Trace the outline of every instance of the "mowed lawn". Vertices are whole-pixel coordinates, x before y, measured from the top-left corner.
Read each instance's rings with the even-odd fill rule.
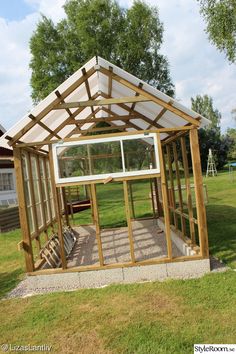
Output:
[[[44,344],[53,345],[52,353],[128,353],[132,354],[161,353],[189,354],[193,352],[193,343],[235,343],[236,337],[236,272],[232,270],[225,273],[210,274],[200,279],[182,281],[178,280],[130,285],[115,285],[100,289],[82,290],[73,292],[48,294],[22,299],[0,300],[0,343],[10,343],[20,345],[37,345]],[[210,247],[211,253],[222,259],[232,268],[236,268],[236,181],[231,181],[227,173],[222,173],[216,178],[205,179],[208,187],[209,201],[207,208]],[[0,235],[0,292],[1,296],[14,287],[23,276],[23,258],[21,253],[17,251],[16,245],[20,238],[20,230]],[[123,197],[121,187],[112,191],[109,184],[106,189],[102,186],[98,191],[101,221],[104,227],[117,223],[126,223],[122,203]],[[137,216],[150,214],[150,201],[137,201]],[[143,198],[142,188],[147,190],[148,186],[139,184],[134,192],[138,200]],[[89,222],[89,210],[76,216],[76,221]]]

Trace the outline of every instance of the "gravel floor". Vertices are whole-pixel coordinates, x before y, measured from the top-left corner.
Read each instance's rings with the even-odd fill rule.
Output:
[[[138,261],[155,258],[167,257],[167,249],[165,235],[160,230],[156,224],[156,220],[145,220],[143,221],[136,221],[132,222],[133,236],[135,255],[136,260]],[[99,264],[98,253],[96,238],[95,227],[93,226],[83,226],[75,228],[78,238],[75,246],[68,260],[68,267],[91,265]],[[106,264],[130,262],[130,249],[127,226],[120,228],[101,230],[101,236],[104,259]],[[173,243],[173,256],[179,256],[183,255]]]

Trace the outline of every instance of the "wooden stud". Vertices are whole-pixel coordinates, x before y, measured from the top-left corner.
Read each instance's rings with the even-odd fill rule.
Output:
[[[152,206],[153,214],[153,218],[156,218],[156,213],[154,199],[154,193],[153,182],[151,178],[150,180],[150,188],[151,198]]]
[[[103,266],[104,264],[104,260],[102,248],[101,233],[99,221],[99,217],[98,206],[97,201],[96,188],[95,184],[91,184],[91,193],[94,217],[94,219],[96,230],[96,235],[98,250],[100,266]]]
[[[21,156],[22,150],[18,148],[13,148],[14,163],[14,167],[16,175],[16,183],[18,198],[18,203],[20,220],[22,235],[24,246],[24,252],[26,267],[26,272],[34,272],[34,264],[32,244],[29,225],[28,221],[27,212],[27,208],[24,190],[24,184],[22,164],[22,160]]]
[[[185,137],[181,137],[181,146],[182,154],[183,164],[185,179],[186,190],[187,200],[188,212],[189,216],[190,232],[191,240],[193,245],[197,244],[196,243],[195,236],[195,229],[193,219],[193,210],[192,201],[191,188],[189,172],[188,160],[187,156],[186,147]]]
[[[178,157],[177,150],[175,141],[172,144],[173,148],[174,160],[175,165],[176,183],[177,181],[178,197],[179,206],[181,213],[181,226],[182,234],[185,235],[186,235],[186,226],[185,219],[183,216],[184,209],[183,206],[183,201],[182,192],[180,175]]]
[[[51,145],[49,148],[49,160],[50,172],[51,178],[52,192],[54,196],[55,204],[55,209],[56,217],[58,228],[58,235],[60,246],[60,251],[62,266],[63,270],[67,268],[67,264],[65,252],[64,243],[63,232],[61,216],[60,203],[60,197],[58,188],[56,187],[53,163],[52,150]]]
[[[161,177],[162,193],[163,209],[164,213],[165,233],[167,245],[168,254],[168,258],[172,259],[172,246],[171,240],[170,219],[170,214],[168,204],[167,184],[165,170],[165,165],[163,157],[163,153],[161,144],[160,135],[158,132],[157,134],[158,150],[159,154],[160,166]]]
[[[130,246],[130,250],[131,260],[132,263],[135,263],[135,256],[134,249],[133,236],[132,225],[131,221],[129,204],[128,189],[127,181],[123,181],[124,198],[125,204],[125,210],[127,222],[128,230],[128,234]]]
[[[199,148],[198,133],[197,129],[190,130],[190,144],[192,160],[193,175],[195,188],[195,192],[196,204],[198,224],[198,229],[200,244],[201,256],[205,258],[209,258],[208,240],[207,225],[206,212],[204,202],[203,181],[201,168],[201,164]]]
[[[131,180],[129,181],[128,182],[129,192],[131,204],[131,215],[134,220],[135,218],[135,210],[133,196],[133,191],[132,180]]]
[[[33,216],[35,228],[36,235],[35,239],[39,253],[41,249],[40,236],[38,221],[36,207],[35,195],[35,191],[33,183],[33,178],[31,160],[31,154],[27,153],[26,156],[28,162],[29,170],[29,179],[30,193],[32,200],[32,206]],[[37,158],[34,155],[35,159]],[[37,174],[37,171],[34,172]],[[39,194],[39,198],[41,197]]]
[[[69,213],[68,209],[67,200],[65,189],[65,187],[62,187],[62,193],[64,204],[65,215],[66,221],[66,225],[70,227]]]
[[[176,209],[175,190],[174,187],[174,180],[172,167],[171,154],[170,145],[168,145],[166,146],[167,152],[167,156],[168,170],[170,182],[170,186],[172,205],[173,208]],[[177,218],[176,213],[173,213],[174,223],[175,228],[178,229],[178,222]]]

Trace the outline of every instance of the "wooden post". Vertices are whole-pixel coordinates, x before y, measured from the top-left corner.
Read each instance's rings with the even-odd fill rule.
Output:
[[[39,228],[37,215],[36,206],[35,195],[35,191],[33,182],[33,178],[31,160],[31,154],[27,152],[26,158],[27,158],[29,170],[29,176],[30,194],[32,199],[32,203],[33,219],[34,219],[36,236],[35,238],[38,250],[40,253],[41,247],[40,236],[39,232]],[[36,177],[36,178],[40,176],[37,175],[37,170],[35,171]],[[39,194],[39,198],[41,201],[41,194],[40,196]],[[37,159],[36,161],[36,166],[37,164]],[[35,158],[36,160],[36,156],[34,156]],[[40,194],[40,190],[39,193]]]
[[[172,259],[172,247],[171,240],[170,219],[170,214],[168,204],[167,184],[166,177],[162,147],[160,137],[160,133],[157,133],[158,150],[159,154],[160,166],[161,179],[162,193],[163,207],[164,215],[165,229],[165,233],[167,245],[168,254],[168,258]]]
[[[68,210],[67,199],[65,189],[65,187],[62,187],[62,193],[64,204],[64,209],[66,221],[67,226],[71,227],[70,226],[69,214]]]
[[[60,246],[60,252],[61,256],[62,268],[65,269],[67,268],[67,264],[65,252],[64,243],[63,232],[61,216],[60,203],[60,194],[58,188],[56,187],[55,180],[54,169],[53,165],[52,148],[53,147],[49,146],[49,162],[51,178],[52,191],[54,195],[55,205],[55,211],[58,227],[58,235]]]
[[[155,191],[156,203],[158,215],[158,217],[165,215],[163,213],[163,209],[161,203],[159,199],[158,185],[158,181],[157,178],[154,178],[154,185]]]
[[[22,164],[21,155],[22,149],[14,147],[13,151],[14,161],[14,165],[16,176],[16,182],[18,198],[19,214],[22,233],[22,237],[24,245],[24,251],[26,267],[26,272],[34,272],[34,263],[32,245],[31,237],[30,232],[27,215],[27,207],[25,198],[24,187],[24,181],[23,177]]]
[[[151,198],[152,206],[153,214],[153,218],[156,218],[156,214],[157,214],[155,209],[154,196],[153,180],[151,178],[150,181],[150,188]]]
[[[196,242],[195,237],[195,228],[193,218],[193,209],[192,202],[191,187],[190,183],[189,170],[187,154],[186,149],[185,137],[181,137],[181,146],[183,162],[184,171],[185,177],[185,181],[187,197],[187,201],[189,218],[190,232],[191,239],[193,246]]]
[[[133,240],[133,236],[131,220],[130,215],[129,201],[128,194],[128,185],[127,181],[123,181],[124,196],[125,206],[125,210],[127,222],[128,230],[128,234],[130,246],[130,251],[131,259],[132,263],[135,263],[135,257]]]
[[[179,169],[178,156],[177,151],[176,144],[174,141],[172,145],[173,147],[174,159],[176,172],[176,176],[178,192],[179,202],[179,206],[181,214],[181,223],[182,235],[184,239],[184,237],[186,233],[186,224],[185,219],[183,215],[183,200],[182,195],[181,182]]]
[[[174,184],[173,172],[172,168],[171,155],[170,145],[167,145],[166,147],[167,153],[167,157],[168,169],[169,177],[170,181],[171,193],[172,206],[174,210],[173,212],[174,224],[175,228],[178,229],[178,221],[177,216],[175,211],[176,207],[175,193]]]
[[[96,237],[97,241],[99,258],[100,266],[103,266],[104,264],[104,259],[103,255],[101,237],[101,233],[99,221],[98,205],[97,202],[96,188],[95,184],[91,184],[91,195],[93,210],[93,216],[96,229]]]
[[[135,218],[135,211],[133,198],[133,194],[132,181],[128,181],[129,192],[130,196],[131,204],[131,216],[134,220]]]
[[[193,175],[194,179],[195,191],[196,204],[198,224],[198,229],[200,244],[201,256],[205,258],[209,258],[208,240],[207,225],[206,212],[204,202],[203,179],[202,177],[201,164],[199,148],[198,132],[196,128],[191,130],[190,131],[190,142],[192,161]]]

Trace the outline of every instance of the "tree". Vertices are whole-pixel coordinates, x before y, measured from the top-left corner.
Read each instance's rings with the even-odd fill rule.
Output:
[[[236,4],[235,0],[197,0],[200,4],[200,11],[203,17],[207,24],[206,31],[208,34],[210,40],[218,49],[226,54],[227,59],[231,62],[236,62]]]
[[[219,129],[211,128],[213,129],[200,129],[199,132],[200,150],[202,169],[205,171],[207,167],[207,162],[209,150],[211,147],[215,160],[217,169],[222,169],[225,164],[226,164],[228,160],[228,156],[230,149],[232,145],[232,139],[227,135],[221,135]]]
[[[229,152],[228,156],[229,160],[236,160],[236,129],[232,128],[228,128],[226,133],[228,137],[232,140],[232,142]]]
[[[218,109],[214,108],[213,104],[213,100],[210,96],[206,95],[197,95],[196,98],[191,98],[192,105],[192,109],[197,112],[209,119],[212,123],[207,127],[199,130],[200,151],[201,157],[202,169],[206,170],[207,166],[207,162],[209,150],[211,148],[213,152],[214,156],[216,160],[216,165],[219,170],[227,163],[228,154],[232,144],[232,139],[227,135],[221,135],[220,128],[221,114]]]
[[[31,81],[32,91],[32,97],[35,103],[41,100],[88,60],[95,55],[99,55],[146,81],[170,96],[174,96],[174,89],[169,72],[167,59],[159,53],[163,38],[163,26],[159,19],[158,8],[149,6],[141,0],[135,0],[130,9],[122,9],[115,0],[68,0],[64,6],[66,17],[56,25],[49,19],[43,16],[30,40],[30,48],[32,56],[30,67],[32,71]]]
[[[202,95],[197,95],[196,98],[191,98],[192,109],[197,112],[199,113],[211,121],[211,124],[205,129],[210,129],[214,128],[215,129],[219,129],[220,125],[221,118],[221,114],[218,110],[213,107],[213,98],[207,95],[200,96]]]

